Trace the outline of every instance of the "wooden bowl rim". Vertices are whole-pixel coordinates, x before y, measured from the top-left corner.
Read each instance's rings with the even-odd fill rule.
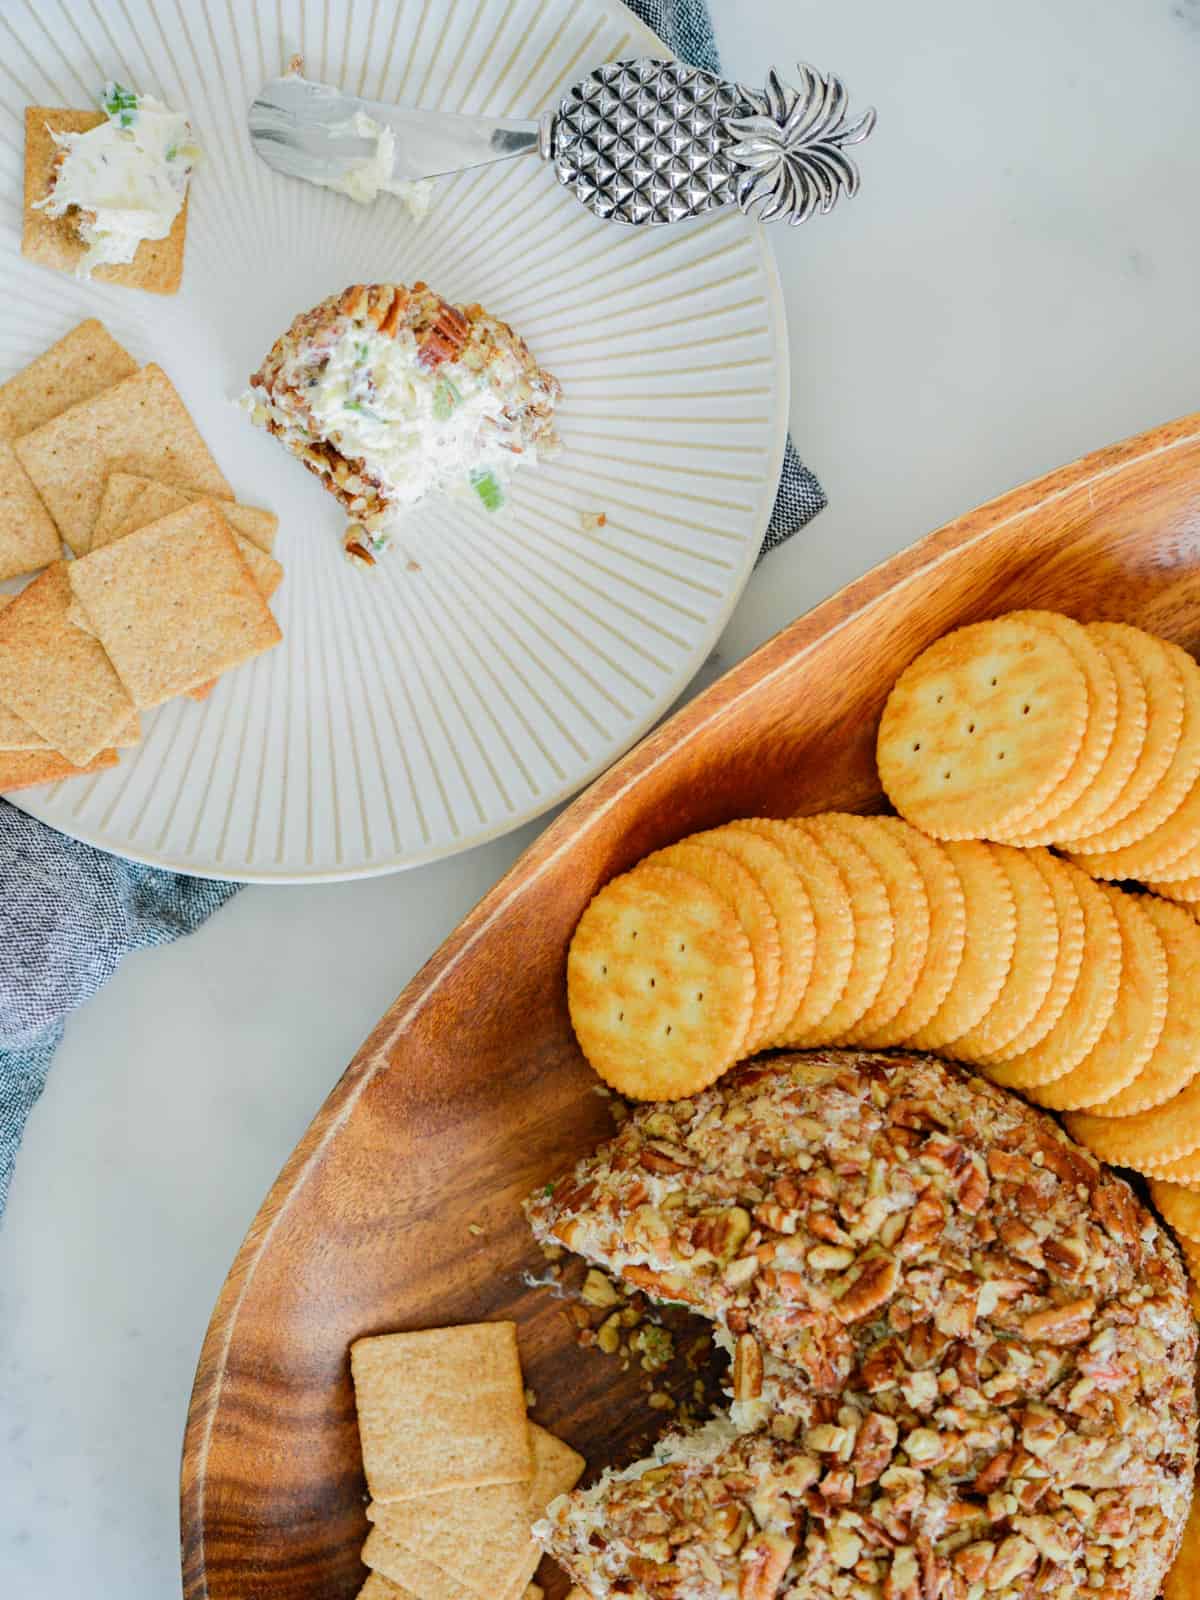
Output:
[[[218,1296],[202,1346],[190,1399],[182,1450],[180,1500],[181,1549],[185,1600],[208,1600],[204,1524],[207,1456],[240,1307],[274,1228],[329,1143],[349,1119],[362,1092],[401,1043],[414,1018],[469,953],[540,876],[674,751],[705,733],[728,708],[772,678],[797,672],[817,644],[858,618],[874,604],[971,545],[1083,488],[1120,474],[1152,458],[1200,442],[1200,412],[1195,412],[1085,455],[986,502],[880,562],[783,628],[644,738],[584,790],[526,850],[413,977],[367,1038],[326,1098],[270,1188],[244,1238]]]

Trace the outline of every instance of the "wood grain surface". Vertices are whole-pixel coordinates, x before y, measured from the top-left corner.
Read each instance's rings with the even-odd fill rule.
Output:
[[[538,1396],[534,1417],[584,1452],[593,1470],[627,1455],[658,1429],[634,1370],[622,1378],[612,1359],[577,1348],[559,1302],[521,1278],[544,1267],[520,1216],[519,1200],[607,1132],[605,1103],[573,1040],[565,1005],[564,956],[573,926],[595,888],[658,845],[738,816],[881,806],[873,759],[874,730],[886,693],[903,665],[949,627],[1018,606],[1050,606],[1083,620],[1113,618],[1140,624],[1192,648],[1200,637],[1200,413],[1096,453],[970,512],[869,573],[792,624],[658,729],[584,793],[533,845],[408,986],[341,1077],[265,1200],[222,1290],[201,1353],[186,1430],[180,1491],[185,1600],[347,1600],[365,1577],[358,1556],[367,1528],[347,1349],[365,1333],[508,1315],[518,1320],[525,1377]]]

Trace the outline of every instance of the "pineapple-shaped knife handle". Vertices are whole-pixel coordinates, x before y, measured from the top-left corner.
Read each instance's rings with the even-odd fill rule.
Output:
[[[641,58],[604,64],[575,86],[542,125],[542,153],[553,160],[559,181],[598,216],[641,226],[684,220],[733,203],[761,221],[786,220],[794,224],[832,208],[841,193],[855,194],[860,175],[846,148],[865,140],[875,124],[874,109],[848,122],[848,95],[839,79],[801,65],[799,87],[788,87],[773,70],[760,92],[679,62]]]

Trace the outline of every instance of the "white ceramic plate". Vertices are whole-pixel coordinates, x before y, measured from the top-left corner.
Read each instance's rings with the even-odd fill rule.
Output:
[[[454,852],[510,830],[578,789],[640,736],[682,690],[717,638],[750,571],[769,514],[785,438],[788,389],[784,320],[773,263],[759,229],[735,213],[663,230],[632,230],[594,220],[531,157],[438,184],[429,216],[417,225],[389,198],[370,208],[271,173],[251,153],[244,111],[260,84],[300,50],[310,74],[372,97],[452,110],[534,115],[602,60],[662,50],[617,0],[12,0],[0,10],[0,206],[0,375],[15,370],[86,315],[98,315],[140,360],[156,360],[172,377],[241,500],[277,510],[286,580],[275,602],[284,645],[224,679],[206,703],[178,700],[145,717],[145,742],[106,775],[13,796],[16,803],[67,833],[131,857],[200,874],[276,882],[385,872]],[[515,326],[564,385],[562,457],[519,476],[504,514],[432,506],[413,515],[395,552],[368,574],[344,560],[339,509],[300,465],[229,404],[290,317],[350,282],[421,278],[452,300],[478,300]],[[88,106],[111,76],[188,110],[208,157],[193,184],[184,289],[171,298],[76,282],[19,258],[24,104]],[[605,512],[603,530],[583,531],[581,512]]]

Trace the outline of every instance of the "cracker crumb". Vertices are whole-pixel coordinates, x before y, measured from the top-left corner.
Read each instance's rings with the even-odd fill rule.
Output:
[[[585,532],[595,531],[605,526],[607,522],[606,512],[580,512],[580,519],[581,526]]]

